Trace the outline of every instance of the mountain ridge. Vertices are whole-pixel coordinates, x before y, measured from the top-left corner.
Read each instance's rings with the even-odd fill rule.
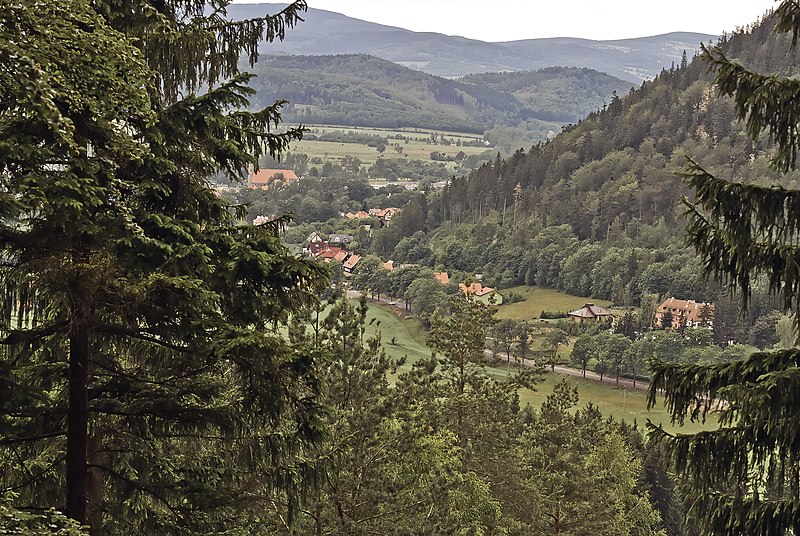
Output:
[[[559,131],[562,124],[575,122],[609,102],[615,93],[628,92],[632,83],[587,68],[553,67],[534,72],[496,73],[455,80],[429,75],[374,56],[353,54],[318,56],[270,56],[251,69],[257,75],[252,84],[257,91],[252,104],[261,107],[283,97],[291,103],[283,111],[284,119],[291,122],[389,128],[404,127],[419,127],[453,131],[481,133],[496,126],[515,127],[525,122],[529,132],[539,131],[536,139],[543,139],[549,130]]]
[[[311,8],[296,31],[287,32],[286,40],[261,48],[263,54],[325,55],[332,54],[368,54],[434,75],[450,78],[487,72],[533,70],[554,66],[587,67],[636,83],[655,76],[663,69],[679,61],[684,49],[691,57],[701,42],[716,40],[718,36],[689,32],[674,32],[662,35],[603,41],[566,37],[542,38],[497,42],[491,42],[430,32],[420,32],[364,21],[327,10]],[[233,4],[227,7],[229,18],[236,20],[255,17],[274,12],[283,6],[276,4],[262,3],[258,4]]]

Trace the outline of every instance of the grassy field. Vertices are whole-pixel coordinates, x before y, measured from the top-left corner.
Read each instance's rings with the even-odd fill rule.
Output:
[[[594,303],[600,306],[609,306],[609,301],[590,298],[573,296],[557,290],[528,286],[520,286],[502,290],[502,293],[507,295],[510,291],[525,297],[524,301],[501,306],[498,311],[496,318],[503,319],[530,320],[534,318],[538,318],[543,310],[554,312],[558,311],[567,312],[578,309],[586,303]]]
[[[407,362],[400,370],[401,372],[410,370],[412,364],[422,358],[430,357],[431,353],[425,344],[425,335],[418,323],[412,319],[402,319],[385,307],[369,304],[367,335],[372,336],[378,331],[380,331],[384,349],[389,356],[395,359],[405,357]],[[390,342],[393,337],[396,343]]]
[[[472,141],[482,139],[482,137],[472,134],[446,132],[417,129],[408,129],[392,130],[365,128],[309,125],[310,134],[319,135],[327,132],[342,131],[385,136],[389,138],[389,143],[399,143],[403,151],[399,154],[390,144],[383,153],[385,158],[406,158],[416,160],[429,160],[431,152],[435,151],[455,156],[459,151],[463,151],[466,155],[483,153],[487,147],[460,147],[454,144],[449,146],[430,143],[430,135],[434,133],[455,141]],[[380,155],[376,148],[367,146],[363,144],[308,140],[297,142],[292,142],[291,152],[304,153],[312,157],[317,157],[325,159],[341,159],[345,156],[357,157],[368,165],[372,165]],[[390,139],[398,134],[404,136],[409,141]],[[454,161],[446,164],[449,169],[454,169],[458,166]]]
[[[569,382],[578,386],[581,407],[591,401],[606,415],[612,415],[617,419],[632,422],[636,420],[641,426],[649,420],[656,424],[662,424],[668,431],[689,433],[709,428],[698,424],[689,424],[681,428],[670,425],[668,415],[661,405],[647,411],[645,392],[641,390],[618,388],[611,384],[548,372],[535,392],[525,389],[520,391],[521,404],[531,404],[537,408],[552,391],[555,384],[565,377]],[[387,308],[370,303],[368,316],[370,324],[367,331],[370,335],[380,330],[384,348],[391,357],[397,358],[407,356],[406,363],[398,372],[407,371],[416,360],[430,356],[430,351],[425,345],[424,334],[415,320],[399,318]],[[487,369],[489,374],[498,379],[506,379],[514,370],[501,365]],[[395,344],[390,343],[391,337],[395,337]]]

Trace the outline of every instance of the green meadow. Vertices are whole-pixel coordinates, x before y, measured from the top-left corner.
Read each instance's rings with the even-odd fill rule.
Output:
[[[555,384],[564,378],[573,385],[577,385],[581,406],[591,402],[597,406],[604,414],[611,415],[616,419],[631,422],[635,420],[642,426],[649,420],[657,425],[662,424],[667,431],[689,433],[709,428],[708,425],[689,423],[683,427],[672,426],[666,411],[660,404],[650,410],[647,409],[646,394],[645,390],[617,387],[610,383],[602,383],[577,377],[547,372],[535,391],[524,389],[520,390],[520,400],[522,404],[531,404],[537,408],[552,391]],[[425,345],[425,335],[415,320],[410,318],[403,319],[397,316],[386,307],[370,303],[368,317],[369,325],[366,332],[371,335],[380,331],[384,348],[388,355],[394,358],[406,357],[406,363],[397,371],[401,373],[410,369],[412,364],[419,359],[430,356],[430,351]],[[513,371],[513,367],[500,365],[486,369],[489,374],[498,379],[506,379]]]
[[[500,319],[530,320],[539,318],[542,311],[559,312],[568,312],[578,309],[588,302],[604,307],[610,305],[611,301],[574,296],[558,290],[524,285],[501,290],[502,294],[507,295],[512,292],[524,297],[524,301],[513,303],[499,307],[496,317]]]

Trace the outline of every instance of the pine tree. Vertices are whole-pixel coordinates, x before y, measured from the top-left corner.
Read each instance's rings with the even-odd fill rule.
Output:
[[[714,366],[654,364],[649,403],[654,406],[657,391],[665,389],[667,404],[675,421],[704,420],[710,411],[718,409],[719,429],[693,434],[668,435],[661,427],[652,429],[652,437],[670,452],[677,471],[689,480],[695,512],[710,533],[732,535],[749,534],[772,535],[797,534],[800,529],[800,429],[796,409],[800,384],[797,375],[800,355],[797,349],[756,353],[743,360]],[[697,198],[695,202],[688,202],[689,240],[703,259],[706,274],[727,283],[731,292],[739,291],[743,309],[747,306],[754,280],[764,277],[786,311],[797,312],[800,307],[800,282],[797,239],[800,234],[800,191],[733,183],[713,176],[693,162],[685,175]],[[793,78],[761,75],[726,57],[718,46],[703,51],[716,73],[716,85],[722,95],[732,96],[738,116],[753,139],[765,132],[776,147],[772,165],[783,172],[796,167],[800,135],[800,82]],[[776,11],[777,31],[791,33],[793,47],[800,33],[800,4],[785,0]]]
[[[2,0],[0,7],[0,84],[4,97],[0,110],[0,241],[4,297],[0,311],[3,351],[0,355],[0,483],[21,493],[16,502],[29,508],[66,507],[67,516],[92,527],[93,532],[198,533],[247,525],[247,509],[275,486],[295,498],[304,479],[287,463],[301,444],[317,439],[314,349],[285,342],[278,327],[290,312],[313,303],[325,276],[320,268],[291,256],[278,237],[279,223],[258,227],[238,226],[236,212],[216,196],[205,178],[221,170],[235,177],[265,154],[277,156],[301,131],[271,132],[280,122],[279,103],[258,112],[246,112],[249,76],[237,70],[242,53],[255,62],[259,41],[281,38],[306,6],[297,1],[276,16],[236,23],[224,21],[226,1],[69,1],[36,3]]]

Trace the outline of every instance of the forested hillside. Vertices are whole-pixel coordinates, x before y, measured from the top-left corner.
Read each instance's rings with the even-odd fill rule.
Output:
[[[587,68],[567,67],[550,67],[534,71],[502,72],[471,75],[458,79],[463,83],[481,88],[512,94],[526,111],[537,119],[564,122],[577,122],[611,101],[610,96],[615,92],[623,93],[630,89],[631,84],[613,76]]]
[[[424,233],[408,237],[390,228],[375,238],[376,251],[387,256],[424,244],[434,261],[448,268],[483,274],[491,285],[535,284],[612,300],[621,304],[638,305],[643,296],[654,294],[723,302],[721,290],[699,280],[700,269],[694,254],[683,244],[680,197],[688,192],[679,175],[690,156],[710,171],[739,181],[769,183],[780,180],[785,186],[796,186],[800,174],[779,175],[768,167],[769,144],[764,138],[753,144],[734,120],[732,102],[716,96],[705,61],[688,59],[674,68],[662,72],[656,79],[617,99],[549,142],[485,165],[467,177],[456,178],[439,194],[431,196]],[[798,57],[773,53],[784,48],[786,36],[773,36],[770,21],[723,39],[725,53],[765,72],[790,72]],[[736,320],[734,306],[725,327],[721,305],[718,338],[746,340],[746,331]],[[750,324],[769,309],[765,298],[750,310]]]
[[[518,126],[524,123],[527,130],[545,133],[549,130],[559,131],[562,124],[575,121],[610,101],[614,92],[624,93],[632,86],[629,82],[589,69],[555,67],[535,72],[494,74],[460,80],[450,80],[419,72],[373,56],[361,55],[338,55],[334,56],[277,56],[261,62],[254,69],[258,75],[253,84],[258,91],[255,101],[262,105],[283,97],[290,102],[283,113],[286,120],[295,122],[378,127],[421,127],[445,130],[481,133],[496,126]]]

